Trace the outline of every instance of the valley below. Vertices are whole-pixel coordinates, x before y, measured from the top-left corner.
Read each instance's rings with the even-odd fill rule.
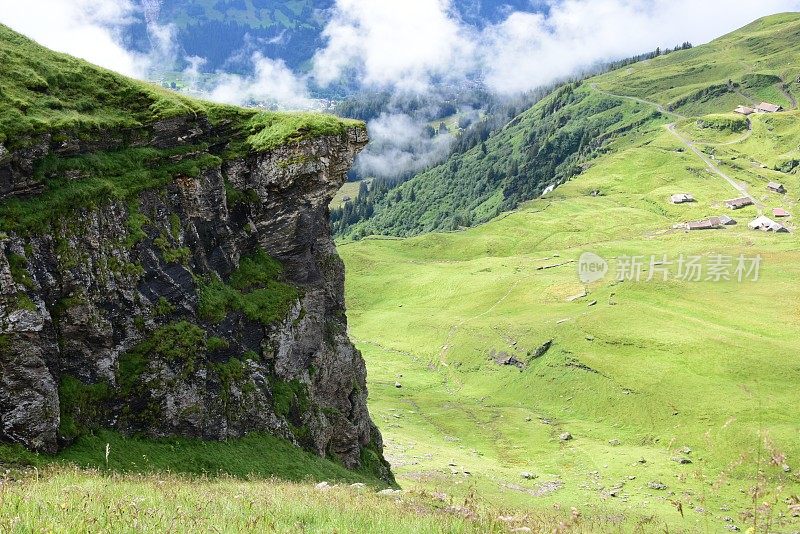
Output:
[[[672,108],[670,96],[632,90],[641,80],[668,70],[669,59],[659,59],[596,78],[580,88],[588,97],[616,98],[631,116],[655,110],[653,118],[616,137],[582,174],[518,210],[466,231],[402,239],[372,237],[338,246],[347,266],[347,295],[351,336],[369,364],[370,408],[386,438],[386,453],[401,486],[463,497],[475,494],[484,504],[508,511],[509,518],[556,511],[569,524],[573,515],[590,518],[597,530],[760,531],[792,532],[798,529],[798,447],[797,406],[800,255],[795,234],[754,231],[747,224],[776,208],[796,214],[799,177],[775,171],[775,161],[796,154],[800,141],[797,110],[749,116],[747,128],[737,131],[704,127],[702,115],[725,112],[730,102],[720,98],[686,110]],[[579,277],[580,256],[590,251],[611,264],[604,279],[584,283]],[[675,225],[727,214],[738,224],[691,232]],[[690,52],[719,67],[711,52],[731,52],[724,41]],[[751,197],[754,205],[732,212],[724,201],[741,196]],[[690,192],[696,202],[673,205],[670,196]],[[692,257],[706,270],[688,277],[685,267]],[[773,180],[786,184],[787,194],[774,193],[766,187]],[[636,278],[623,268],[634,257],[641,263]],[[714,261],[725,264],[723,276],[715,275]],[[758,257],[758,279],[747,272]]]

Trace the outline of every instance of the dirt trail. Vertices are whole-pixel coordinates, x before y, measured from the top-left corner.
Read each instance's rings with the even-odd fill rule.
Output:
[[[693,142],[685,138],[677,131],[675,122],[667,125],[668,131],[676,137],[704,162],[710,171],[727,181],[739,194],[750,199],[757,208],[759,215],[763,214],[764,206],[753,196],[749,192],[745,186],[733,179],[722,171],[719,168],[710,158],[696,147]],[[684,119],[687,118],[680,114],[666,110],[661,104],[643,99],[621,95],[617,95],[597,88],[596,84],[591,84],[591,88],[600,93],[608,96],[630,100],[652,106],[662,113],[668,115]],[[737,140],[730,144],[738,143],[749,137],[751,131],[743,138]]]
[[[615,94],[600,89],[594,83],[589,86],[598,93],[608,96],[636,102],[654,107],[663,114],[683,119],[687,117],[675,112],[666,110],[664,106],[658,103],[634,97]]]
[[[759,215],[763,215],[764,205],[750,194],[746,187],[729,176],[719,169],[715,163],[705,154],[695,146],[692,142],[685,138],[677,131],[675,122],[667,125],[667,130],[671,133],[685,145],[697,156],[704,162],[710,171],[726,180],[732,187],[744,197],[749,198],[757,208]]]
[[[792,109],[794,110],[798,109],[798,104],[796,99],[792,93],[787,89],[783,82],[776,85],[778,88],[791,103]]]

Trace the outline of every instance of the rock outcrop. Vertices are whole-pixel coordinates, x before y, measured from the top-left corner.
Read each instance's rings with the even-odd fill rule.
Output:
[[[387,481],[392,478],[382,454],[381,436],[368,415],[365,363],[348,338],[343,293],[344,269],[330,235],[327,206],[367,137],[362,126],[348,126],[336,135],[309,136],[265,151],[234,151],[230,125],[190,116],[87,137],[68,132],[46,133],[14,149],[0,145],[0,204],[24,201],[26,226],[0,227],[0,440],[15,442],[37,451],[54,452],[84,432],[103,427],[153,437],[177,435],[219,440],[268,431],[354,469],[366,463]],[[104,173],[119,173],[110,163],[96,163],[96,154],[108,155],[117,166],[129,159],[138,167],[129,172],[155,173],[157,166],[169,166],[168,178],[125,197],[103,193]],[[84,202],[59,211],[42,199],[40,217],[30,211],[40,192],[92,179],[100,190]]]

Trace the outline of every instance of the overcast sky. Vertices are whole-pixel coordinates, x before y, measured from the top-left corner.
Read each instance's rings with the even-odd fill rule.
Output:
[[[277,99],[301,102],[307,96],[306,85],[311,79],[323,85],[337,79],[345,69],[355,69],[366,87],[423,90],[434,80],[459,79],[468,74],[481,73],[491,88],[500,94],[529,90],[599,61],[619,58],[687,41],[701,44],[746,24],[763,15],[800,10],[800,0],[668,0],[553,0],[548,15],[512,11],[505,20],[480,30],[466,24],[455,15],[450,0],[338,0],[324,32],[326,46],[315,54],[312,71],[301,75],[291,72],[282,62],[257,53],[252,56],[254,76],[225,76],[214,97],[223,101],[236,101],[245,96],[273,95]],[[4,0],[0,15],[2,22],[48,46],[132,76],[144,77],[149,67],[178,52],[170,26],[150,28],[156,37],[154,51],[146,56],[125,49],[121,38],[124,28],[141,15],[139,3],[131,0]]]

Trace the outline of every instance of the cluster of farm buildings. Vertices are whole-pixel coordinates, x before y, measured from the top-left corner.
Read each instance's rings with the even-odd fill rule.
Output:
[[[692,231],[696,230],[717,229],[738,223],[727,214],[698,221],[692,221],[675,225],[675,229],[682,229]],[[779,233],[788,233],[789,229],[785,226],[766,216],[761,215],[748,224],[751,229]],[[752,198],[746,196],[725,201],[725,206],[731,210],[738,210],[754,204]],[[678,204],[695,202],[694,196],[686,193],[671,195],[671,203]],[[783,184],[771,182],[767,186],[768,190],[775,193],[783,194],[787,192]],[[791,216],[784,208],[773,208],[773,218],[785,218]]]
[[[698,221],[692,221],[676,225],[675,228],[690,230],[718,229],[730,225],[734,225],[738,222],[727,215],[723,215]],[[782,224],[766,216],[761,215],[749,223],[748,227],[754,230],[769,231],[779,233],[786,233],[790,231]],[[754,107],[740,105],[734,111],[739,114],[744,115],[776,113],[783,111],[782,106],[767,102],[763,102]],[[751,198],[746,196],[725,201],[725,206],[731,210],[738,210],[755,204]],[[696,201],[691,194],[683,193],[672,195],[671,201],[674,205]],[[766,188],[774,193],[785,194],[786,190],[782,184],[770,182]],[[784,208],[773,208],[773,218],[785,218],[791,216]]]
[[[747,116],[751,115],[755,113],[775,113],[783,111],[782,107],[778,105],[766,102],[762,102],[762,103],[753,108],[746,106],[741,105],[737,107],[734,111],[739,114]]]

